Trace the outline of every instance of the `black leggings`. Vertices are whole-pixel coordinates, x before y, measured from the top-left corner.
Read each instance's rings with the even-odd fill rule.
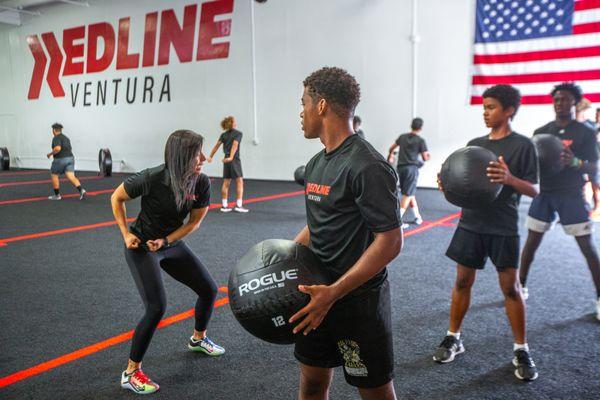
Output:
[[[195,308],[195,329],[199,331],[205,331],[213,309],[217,293],[217,285],[206,268],[188,246],[183,242],[179,242],[173,246],[153,253],[142,249],[125,249],[125,257],[145,306],[145,313],[135,329],[130,354],[130,359],[135,362],[141,362],[152,338],[154,332],[164,314],[166,307],[166,297],[160,269],[162,269],[175,279],[191,288],[198,296]]]

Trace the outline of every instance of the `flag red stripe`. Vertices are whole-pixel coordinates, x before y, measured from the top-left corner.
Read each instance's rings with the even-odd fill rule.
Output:
[[[472,82],[473,85],[498,84],[513,84],[536,83],[566,81],[591,80],[600,79],[600,70],[589,70],[585,71],[579,71],[540,73],[509,75],[473,75]]]
[[[539,51],[502,54],[492,54],[484,55],[482,54],[474,56],[474,64],[495,64],[521,62],[561,59],[580,58],[587,57],[600,56],[600,46],[587,47]]]
[[[600,0],[579,0],[581,1],[576,1],[574,4],[574,10],[577,11],[582,11],[596,8],[600,8]]]
[[[583,24],[573,25],[573,34],[580,34],[595,33],[600,32],[600,22],[590,22],[592,23],[587,23]]]
[[[522,104],[552,104],[553,101],[551,96],[548,94],[544,95],[528,95],[522,96]],[[585,97],[592,102],[600,102],[600,93],[586,93]],[[472,105],[478,105],[482,104],[483,100],[482,96],[472,96],[470,103]]]

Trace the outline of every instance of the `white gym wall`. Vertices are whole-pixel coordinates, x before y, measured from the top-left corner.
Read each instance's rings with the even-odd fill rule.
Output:
[[[0,25],[0,145],[9,147],[13,166],[47,168],[50,163],[45,157],[51,140],[50,125],[59,120],[65,127],[64,131],[71,139],[78,169],[97,170],[97,152],[102,146],[111,148],[116,171],[134,171],[160,163],[166,137],[175,129],[186,128],[205,135],[207,153],[221,133],[219,122],[223,116],[234,115],[243,134],[242,155],[245,176],[250,178],[291,180],[295,167],[304,163],[321,148],[318,142],[308,142],[302,136],[299,117],[302,80],[312,71],[326,65],[343,67],[356,77],[362,87],[362,100],[358,108],[368,140],[384,155],[397,134],[407,131],[414,112],[425,120],[423,134],[433,158],[422,170],[419,186],[435,186],[435,175],[446,156],[471,138],[487,133],[481,118],[481,107],[468,105],[474,23],[475,0],[269,0],[262,5],[250,0],[235,0],[233,14],[218,19],[232,19],[230,36],[217,41],[230,43],[229,58],[181,63],[172,48],[169,65],[123,70],[116,70],[116,57],[104,72],[60,77],[66,96],[54,98],[45,80],[38,99],[27,99],[34,62],[26,37],[52,31],[61,45],[64,29],[106,21],[117,31],[119,18],[131,17],[129,52],[142,52],[145,14],[173,8],[181,25],[185,6],[198,3],[198,15],[203,1],[143,1],[89,0],[90,8],[55,3],[39,8],[41,15],[21,15],[21,26]],[[523,106],[514,123],[515,130],[527,135],[553,117],[551,106]],[[96,105],[96,82],[122,78],[117,105],[112,102],[113,91],[108,90],[106,105]],[[155,79],[154,102],[141,103],[141,86],[145,75]],[[131,105],[125,99],[125,80],[138,77],[137,100]],[[157,102],[163,77],[170,76],[170,101]],[[84,107],[82,101],[83,84],[92,81],[91,106]],[[413,28],[413,3],[417,4],[416,15],[416,32],[419,39],[415,54],[410,40]],[[216,160],[204,169],[211,176],[221,175],[221,164]],[[80,85],[77,104],[72,105],[70,84]],[[413,53],[418,74],[413,83]],[[254,36],[252,30],[252,6],[254,10]],[[253,65],[256,79],[253,86]]]

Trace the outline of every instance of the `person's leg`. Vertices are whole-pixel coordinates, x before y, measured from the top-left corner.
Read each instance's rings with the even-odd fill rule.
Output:
[[[74,172],[68,171],[64,173],[65,174],[67,178],[71,183],[71,184],[79,190],[80,190],[81,186],[81,184],[77,177],[75,176]]]
[[[51,175],[51,179],[52,185],[55,195],[59,195],[60,191],[60,184],[59,175],[57,174],[52,173]]]
[[[422,223],[422,219],[418,205],[415,194],[411,198],[409,205],[411,208],[413,212],[415,218],[415,222],[418,226]]]
[[[505,307],[507,316],[513,332],[514,339],[516,344],[526,344],[526,317],[525,304],[522,298],[519,285],[517,278],[517,268],[506,267],[498,270],[499,283],[505,298]]]
[[[396,400],[395,389],[394,391],[393,380],[385,384],[376,388],[359,388],[359,394],[363,400]]]
[[[472,287],[475,281],[477,271],[476,269],[457,264],[457,274],[455,284],[452,293],[452,298],[450,311],[449,332],[460,333],[462,322],[470,306],[471,292]]]
[[[209,321],[211,317],[217,295],[217,285],[208,270],[190,248],[184,243],[180,243],[175,246],[164,251],[164,258],[161,263],[161,267],[171,276],[178,281],[192,289],[198,296],[195,306],[195,322],[193,334],[191,338],[192,342],[187,346],[192,350],[202,351],[207,354],[213,356],[224,354],[224,349],[206,338],[206,332]]]
[[[224,178],[223,181],[221,190],[222,200],[222,207],[224,208],[228,208],[228,194],[231,182],[231,179],[227,178]]]
[[[298,400],[327,400],[329,397],[329,389],[333,375],[333,368],[323,368],[311,366],[301,363],[300,364],[300,384],[298,396]]]
[[[237,206],[240,207],[242,206],[243,198],[244,186],[244,182],[243,177],[237,177],[236,180],[236,194]]]
[[[580,249],[584,256],[586,260],[587,264],[592,276],[593,282],[595,286],[598,298],[600,298],[600,263],[598,255],[597,250],[593,242],[591,233],[590,235],[576,236],[575,238]]]
[[[412,197],[402,194],[400,202],[401,214],[403,217],[408,207]]]
[[[535,256],[537,250],[543,239],[544,233],[534,231],[530,229],[524,246],[522,251],[519,272],[519,276],[520,284],[525,288],[530,268]]]

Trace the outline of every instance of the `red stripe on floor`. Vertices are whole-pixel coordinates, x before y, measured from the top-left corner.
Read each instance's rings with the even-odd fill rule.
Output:
[[[15,383],[45,372],[74,361],[93,354],[108,348],[127,341],[133,337],[134,330],[126,332],[102,341],[37,365],[33,367],[22,370],[2,378],[0,378],[0,388],[11,385]],[[169,326],[194,316],[194,308],[182,313],[163,319],[158,326],[159,329]],[[216,301],[214,307],[215,309],[226,305],[230,301],[227,296]]]
[[[40,184],[50,184],[53,182],[50,179],[46,180],[26,181],[16,182],[12,182],[0,183],[0,188],[4,187],[15,186],[31,185]],[[92,180],[96,180],[103,179],[103,176],[85,176],[76,178],[81,181]],[[58,181],[63,182],[68,182],[68,178],[63,178]]]

